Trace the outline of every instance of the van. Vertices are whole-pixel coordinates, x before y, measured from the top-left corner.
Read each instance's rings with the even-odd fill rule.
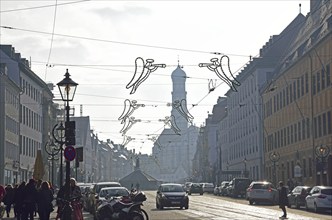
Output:
[[[228,191],[228,195],[232,197],[239,197],[237,196],[245,197],[247,188],[248,188],[251,182],[252,181],[248,178],[244,178],[244,177],[242,178],[234,178],[229,182]]]

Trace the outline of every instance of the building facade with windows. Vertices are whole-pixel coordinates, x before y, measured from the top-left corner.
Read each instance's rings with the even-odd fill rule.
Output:
[[[324,158],[324,164],[321,164],[320,159],[315,152],[317,147],[324,146],[332,150],[332,80],[331,76],[332,54],[332,5],[330,1],[311,1],[311,10],[301,25],[301,29],[289,48],[289,52],[284,58],[272,81],[273,91],[267,92],[270,88],[267,88],[263,97],[264,111],[264,125],[267,130],[265,137],[265,172],[269,178],[274,178],[295,184],[314,185],[319,184],[332,185],[332,158],[331,153]],[[280,155],[276,164],[270,159],[270,155],[274,153]],[[320,165],[324,168],[323,174]]]

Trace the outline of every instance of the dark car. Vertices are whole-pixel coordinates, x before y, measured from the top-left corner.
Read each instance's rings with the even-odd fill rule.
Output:
[[[189,188],[188,193],[190,195],[194,193],[199,193],[197,194],[203,195],[203,186],[199,183],[192,183]]]
[[[237,196],[245,197],[246,195],[247,188],[248,188],[251,182],[251,180],[247,178],[235,178],[231,181],[230,181],[229,185],[227,189],[228,189],[228,195],[232,197],[239,197]]]
[[[292,208],[290,207],[294,206],[299,209],[301,205],[302,206],[305,206],[305,199],[309,193],[312,188],[313,187],[305,186],[298,186],[294,188],[288,195],[289,208]]]
[[[181,184],[172,183],[169,183],[165,184],[161,184],[158,188],[156,195],[156,208],[158,209],[162,209],[165,207],[178,207],[188,209],[189,207],[189,200],[188,195],[184,188]]]

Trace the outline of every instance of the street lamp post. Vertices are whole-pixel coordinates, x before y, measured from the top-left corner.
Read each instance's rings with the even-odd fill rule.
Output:
[[[270,154],[269,157],[270,159],[273,163],[273,182],[276,187],[276,164],[279,160],[280,158],[280,154],[278,152],[274,152]]]
[[[66,148],[72,145],[71,141],[70,140],[69,133],[73,132],[69,126],[70,120],[70,109],[69,102],[73,100],[77,86],[78,84],[71,79],[67,68],[65,75],[65,78],[57,84],[60,91],[61,96],[62,100],[66,103],[65,109],[66,113],[65,134],[65,142]],[[67,193],[67,198],[69,197],[69,193],[70,175],[70,161],[66,159],[66,184],[68,188],[66,191]]]
[[[47,159],[50,161],[51,161],[51,166],[52,168],[50,174],[51,172],[51,176],[50,180],[53,185],[54,183],[54,160],[57,160],[56,156],[58,155],[60,148],[57,148],[53,141],[53,139],[50,144],[46,143],[45,148],[46,153],[49,155]]]
[[[247,161],[246,156],[243,161],[244,165],[244,177],[247,177]]]
[[[325,145],[320,145],[315,148],[315,153],[317,157],[318,160],[317,161],[318,164],[317,165],[319,164],[321,169],[320,168],[321,175],[320,173],[321,179],[321,184],[319,185],[324,185],[324,168],[325,158],[329,155],[330,151],[329,147]],[[320,162],[319,160],[320,158]]]
[[[59,126],[59,124],[57,124],[53,127],[52,134],[54,141],[60,145],[60,171],[59,186],[60,188],[63,184],[63,147],[64,143],[65,143],[63,139],[64,137],[64,133],[65,129],[62,122],[61,121]]]

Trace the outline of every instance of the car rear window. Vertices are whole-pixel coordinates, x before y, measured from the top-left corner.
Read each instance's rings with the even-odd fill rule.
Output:
[[[115,183],[111,183],[113,184],[101,184],[96,186],[96,192],[99,193],[102,188],[109,187],[119,187],[122,185]]]
[[[252,189],[268,189],[269,188],[269,184],[254,184],[252,187]]]
[[[321,192],[323,194],[328,195],[332,195],[332,189],[322,189]]]

